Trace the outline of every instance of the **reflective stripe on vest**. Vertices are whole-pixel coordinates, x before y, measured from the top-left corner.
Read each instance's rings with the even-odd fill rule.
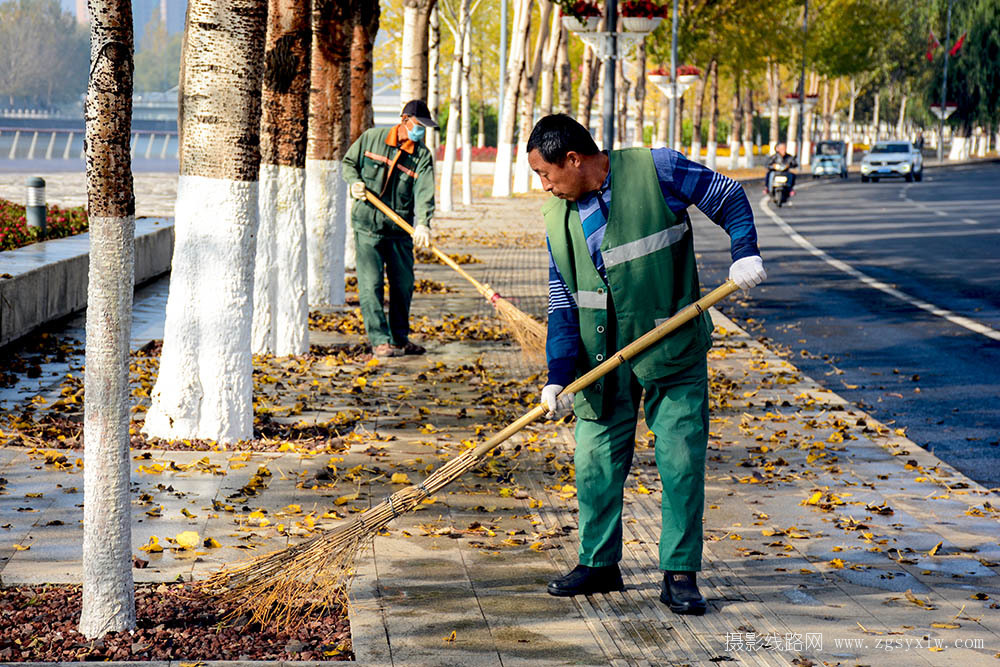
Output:
[[[578,308],[585,308],[603,310],[607,310],[607,293],[594,291],[579,291],[573,295]]]
[[[687,221],[680,224],[672,226],[648,236],[602,251],[605,267],[611,267],[646,256],[676,243],[682,239],[689,229]]]

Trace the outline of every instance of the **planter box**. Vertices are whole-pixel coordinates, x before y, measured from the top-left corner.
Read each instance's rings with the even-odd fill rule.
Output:
[[[6,345],[46,323],[86,309],[89,265],[89,233],[74,236],[38,243],[13,250],[0,252],[0,274],[11,274],[12,278],[0,279],[0,346]],[[169,271],[173,248],[173,220],[162,218],[144,218],[136,221],[135,272],[135,284],[139,285]]]
[[[656,29],[662,20],[660,17],[651,18],[647,17],[628,17],[624,16],[620,18],[623,29],[628,32],[645,33],[649,33]]]
[[[592,32],[596,31],[601,19],[598,17],[588,17],[582,20],[572,16],[563,16],[562,21],[565,28],[571,32]]]

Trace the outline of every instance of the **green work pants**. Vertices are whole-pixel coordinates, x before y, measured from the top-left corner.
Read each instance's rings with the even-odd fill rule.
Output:
[[[655,458],[662,485],[661,532],[659,547],[659,566],[664,571],[700,571],[702,550],[705,460],[709,427],[707,362],[703,360],[683,370],[646,385],[644,405],[646,423],[655,435]],[[580,563],[592,567],[613,565],[622,558],[622,521],[623,489],[633,458],[639,403],[643,388],[629,369],[622,368],[606,381],[604,418],[596,420],[579,419],[576,428],[575,472],[579,507]]]
[[[360,307],[368,340],[373,347],[386,343],[401,347],[408,342],[410,305],[414,288],[414,259],[412,238],[408,236],[377,236],[355,230],[355,245],[356,267]],[[384,309],[384,283],[387,276],[389,285],[389,296],[388,319]]]

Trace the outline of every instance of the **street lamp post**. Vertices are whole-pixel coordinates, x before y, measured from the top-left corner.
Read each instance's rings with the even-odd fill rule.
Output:
[[[802,45],[803,51],[801,64],[799,88],[799,107],[797,131],[796,135],[797,139],[797,146],[801,157],[800,162],[808,158],[802,155],[804,122],[804,107],[806,94],[805,87],[806,52],[808,24],[808,0],[805,0],[804,8]]]
[[[677,111],[677,107],[679,94],[677,87],[677,63],[678,17],[678,0],[673,0],[672,15],[672,28],[670,69],[671,75],[671,93],[668,97],[669,111],[669,134],[668,145],[676,150],[680,150],[680,146],[674,145],[676,135]]]
[[[614,146],[615,94],[615,62],[618,56],[616,39],[617,15],[617,0],[606,0],[606,32],[607,52],[608,56],[604,63],[604,87],[605,93],[602,114],[602,133],[604,148],[611,150]]]
[[[949,0],[947,16],[947,25],[944,55],[943,72],[941,94],[941,108],[943,112],[947,108],[946,100],[947,80],[949,51],[951,18],[953,0]],[[937,158],[939,163],[943,161],[943,147],[944,137],[943,132],[946,115],[943,113],[939,116],[939,137],[937,153]]]
[[[497,116],[498,120],[503,118],[503,109],[506,80],[507,20],[507,11],[508,5],[507,0],[501,0],[501,25],[500,30],[499,61],[499,77],[500,81],[498,109]]]

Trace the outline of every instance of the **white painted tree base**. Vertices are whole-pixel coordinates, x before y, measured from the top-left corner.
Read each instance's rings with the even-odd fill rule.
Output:
[[[309,350],[308,329],[307,264],[305,237],[305,169],[289,166],[262,164],[260,170],[259,221],[256,247],[252,341],[252,349],[255,354],[272,354],[280,356],[303,354]]]
[[[966,160],[969,156],[969,146],[970,140],[968,137],[954,136],[952,139],[951,146],[948,157],[948,160]]]
[[[344,267],[346,235],[347,186],[341,178],[341,162],[337,160],[306,160],[306,211],[308,282],[308,301],[310,306],[339,306],[345,303]]]
[[[344,261],[345,271],[356,271],[356,262],[355,241],[351,219],[351,214],[352,202],[348,201],[345,207],[344,223],[345,231],[345,242]],[[345,284],[346,282],[346,274],[345,276]]]
[[[84,590],[79,630],[87,638],[101,637],[105,632],[130,630],[135,627],[134,586],[132,567],[129,429],[129,361],[134,273],[134,215],[121,218],[90,217],[91,244],[86,327],[85,415],[84,420],[84,486],[82,576]]]
[[[525,193],[529,192],[530,186],[530,180],[529,175],[531,171],[528,164],[526,152],[527,140],[517,143],[514,171],[513,193]]]
[[[499,144],[496,158],[492,194],[493,197],[509,197],[511,194],[511,178],[512,160],[514,148],[514,144]]]
[[[204,438],[226,443],[253,438],[251,346],[253,271],[258,214],[258,183],[181,174],[178,180],[175,220],[175,240],[160,367],[142,433],[166,439]]]
[[[691,152],[689,158],[692,161],[700,163],[702,162],[701,151],[702,145],[699,139],[698,141],[692,141],[691,148]]]
[[[707,153],[705,163],[706,167],[712,170],[717,170],[717,142],[709,141],[707,145]]]
[[[751,140],[745,140],[742,142],[744,154],[743,155],[739,166],[743,168],[751,168],[753,164],[753,145]]]

